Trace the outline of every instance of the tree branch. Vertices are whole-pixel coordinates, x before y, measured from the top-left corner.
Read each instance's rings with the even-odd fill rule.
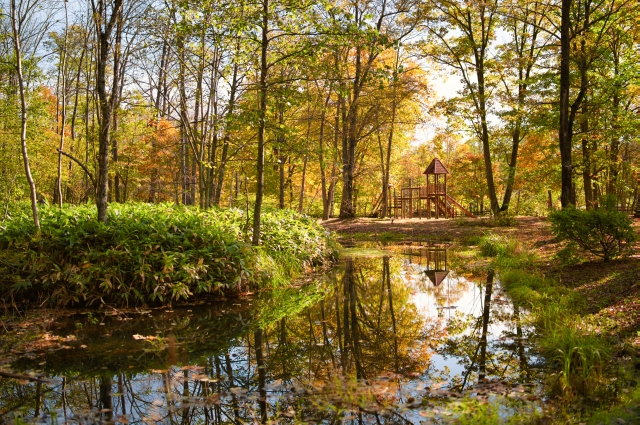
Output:
[[[85,164],[84,164],[79,160],[70,154],[63,151],[59,149],[57,149],[58,152],[74,161],[76,163],[83,169],[90,179],[93,185],[94,189],[97,187],[95,179],[93,175],[90,171]]]

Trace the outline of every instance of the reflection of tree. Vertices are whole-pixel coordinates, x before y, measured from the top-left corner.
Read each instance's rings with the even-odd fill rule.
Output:
[[[388,295],[390,316],[392,321],[393,339],[394,348],[395,366],[394,373],[399,373],[399,369],[398,341],[396,323],[395,315],[393,307],[393,300],[391,286],[391,275],[389,261],[389,257],[385,256],[383,259],[383,287],[386,281]],[[379,321],[378,323],[378,329],[379,327]]]
[[[60,401],[57,392],[52,391],[52,387],[41,382],[30,383],[26,384],[10,379],[0,378],[0,418],[7,413],[20,410],[26,416],[36,416],[40,413],[43,402],[50,403],[48,402],[59,403]]]
[[[482,332],[479,344],[480,349],[479,368],[478,380],[481,381],[485,379],[486,375],[487,334],[490,316],[491,300],[493,286],[494,272],[493,270],[489,270],[485,290],[484,305],[482,319]]]
[[[522,327],[518,316],[519,312],[516,308],[512,314],[501,299],[495,295],[494,272],[490,269],[484,289],[484,295],[479,294],[481,301],[481,313],[478,317],[473,314],[459,315],[448,323],[450,337],[438,351],[445,356],[456,356],[465,367],[464,376],[451,378],[450,386],[456,390],[463,390],[471,382],[481,382],[490,376],[513,382],[524,382],[532,375],[527,360]],[[501,334],[491,334],[490,330],[492,326],[502,328]],[[516,329],[514,334],[513,325]]]
[[[113,408],[112,395],[112,376],[109,374],[104,374],[100,376],[99,387],[99,393],[100,407],[104,413],[106,421],[110,421],[112,417]]]
[[[482,306],[481,315],[457,312],[446,322],[420,314],[412,293],[420,290],[429,294],[429,303],[449,295],[450,299],[459,299],[476,286],[451,272],[444,283],[436,288],[430,283],[423,289],[414,283],[425,277],[420,269],[411,270],[401,255],[374,258],[346,259],[333,282],[326,285],[322,299],[303,311],[291,308],[292,313],[274,314],[262,308],[260,315],[251,311],[233,311],[227,315],[218,307],[199,317],[196,313],[174,321],[184,334],[174,328],[177,339],[169,348],[143,354],[167,362],[173,364],[151,372],[132,371],[121,365],[136,364],[135,359],[122,356],[107,365],[116,369],[113,373],[103,372],[69,380],[63,393],[70,411],[113,409],[113,415],[128,415],[130,423],[146,419],[169,424],[209,423],[220,424],[277,421],[294,424],[294,415],[309,421],[344,423],[343,415],[350,414],[362,422],[409,423],[400,416],[391,418],[377,415],[375,407],[384,404],[402,404],[407,402],[407,381],[431,369],[430,358],[433,348],[445,356],[456,356],[465,364],[466,372],[456,383],[459,388],[484,376],[520,376],[527,372],[527,354],[523,342],[525,332],[516,319],[516,329],[502,334],[510,340],[501,341],[491,334],[492,324],[511,320],[520,313],[502,307],[491,274],[476,302]],[[43,406],[59,401],[52,392],[43,392]],[[35,406],[35,384],[29,390],[30,406]],[[128,337],[138,329],[129,324]],[[157,330],[150,327],[145,336]]]
[[[258,401],[260,412],[261,423],[266,423],[267,419],[266,394],[266,373],[263,352],[262,329],[256,329],[254,333],[255,343],[256,363],[258,374],[258,385],[259,397]]]
[[[100,373],[97,377],[69,383],[66,390],[74,396],[66,400],[70,411],[105,409],[103,420],[112,420],[114,415],[130,415],[130,420],[147,418],[165,423],[190,423],[207,418],[213,423],[233,423],[248,422],[257,417],[262,423],[273,417],[276,406],[281,411],[289,407],[299,410],[304,417],[324,418],[331,422],[340,420],[342,412],[320,412],[305,395],[303,391],[344,391],[345,400],[349,391],[365,391],[368,384],[361,380],[371,380],[391,372],[399,374],[425,370],[428,359],[428,346],[423,329],[424,321],[410,302],[410,290],[400,277],[401,259],[386,257],[345,261],[341,275],[334,285],[327,287],[326,297],[302,314],[287,316],[233,340],[223,343],[223,352],[211,354],[195,365],[187,356],[189,351],[198,351],[198,344],[207,344],[196,331],[193,339],[175,343],[176,347],[168,349],[166,356],[160,352],[158,358],[185,365],[166,368],[161,371],[142,373]],[[201,321],[192,316],[175,321],[180,327],[191,328],[217,318],[215,311]],[[396,387],[406,378],[391,376]],[[216,337],[209,325],[203,335]],[[132,360],[122,359],[112,364],[128,364]],[[380,397],[398,397],[392,391]],[[234,320],[233,315],[225,319],[227,325]],[[128,337],[137,331],[129,326]],[[259,396],[254,399],[246,397],[253,392]],[[355,410],[359,417],[367,413]],[[247,320],[238,315],[235,321]],[[163,399],[162,406],[154,404]]]

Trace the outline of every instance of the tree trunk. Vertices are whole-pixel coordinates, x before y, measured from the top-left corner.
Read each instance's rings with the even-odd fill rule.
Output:
[[[560,110],[559,139],[562,169],[561,174],[561,183],[562,187],[561,202],[563,208],[576,204],[575,190],[572,176],[573,168],[571,155],[572,151],[573,125],[578,111],[586,94],[588,83],[587,74],[588,62],[586,56],[586,41],[583,37],[581,41],[580,56],[577,62],[580,73],[580,88],[575,100],[570,105],[570,62],[571,58],[570,43],[571,39],[570,28],[571,18],[570,14],[572,0],[562,0],[561,33],[560,96]],[[585,2],[584,21],[581,32],[586,33],[591,24],[590,19],[590,3]]]
[[[303,166],[301,178],[301,184],[300,188],[299,199],[298,211],[301,215],[303,212],[304,201],[306,182],[306,178],[308,162],[309,154],[309,140],[311,125],[311,117],[309,117],[307,124],[307,129],[305,150],[303,162]]]
[[[277,157],[278,161],[279,183],[279,200],[278,209],[285,209],[285,163],[287,158],[284,154],[284,148],[286,141],[281,129],[284,125],[284,105],[280,102],[278,105],[278,123],[281,130],[278,134],[276,142],[277,142]]]
[[[339,143],[341,135],[338,129],[340,128],[340,120],[342,115],[343,122],[346,114],[343,114],[344,104],[340,99],[337,103],[336,113],[334,126],[333,149],[333,155],[329,189],[328,192],[328,203],[327,207],[328,211],[328,218],[334,218],[335,206],[335,197],[338,175],[338,165]]]
[[[390,169],[391,150],[394,134],[394,130],[397,111],[397,94],[398,74],[400,51],[398,45],[396,54],[396,58],[393,77],[393,94],[390,126],[383,166],[382,193],[382,205],[381,218],[385,218],[389,210],[389,201],[388,197],[389,193]]]
[[[16,4],[15,0],[11,0],[11,18],[13,37],[13,41],[16,57],[16,70],[18,79],[21,109],[21,131],[20,135],[21,143],[21,148],[25,173],[29,185],[32,210],[34,225],[39,232],[40,226],[37,202],[37,196],[36,187],[31,173],[27,148],[27,128],[28,112],[26,100],[25,85],[23,74],[22,63],[21,36],[18,27]]]
[[[61,117],[61,126],[58,159],[57,169],[56,192],[59,207],[62,207],[63,199],[61,178],[62,180],[62,152],[64,150],[65,136],[66,112],[66,75],[67,53],[68,25],[68,14],[66,2],[63,2],[65,11],[65,20],[64,39],[60,54],[61,62],[61,98],[62,102]]]
[[[163,117],[162,105],[164,102],[164,97],[166,96],[164,83],[165,79],[165,67],[167,66],[168,54],[168,49],[167,42],[164,40],[161,56],[160,66],[158,72],[158,83],[155,102],[156,114],[156,123],[155,121],[156,134],[151,140],[151,151],[153,158],[157,158],[157,144],[156,137],[160,121]],[[149,194],[148,202],[153,203],[156,199],[158,188],[158,168],[156,163],[153,163],[151,170]]]
[[[614,81],[611,112],[611,117],[613,133],[610,144],[609,155],[609,178],[607,186],[607,194],[615,194],[617,183],[619,170],[618,163],[618,158],[620,147],[620,141],[618,133],[620,126],[618,122],[619,118],[621,101],[620,96],[621,89],[619,81],[620,75],[620,55],[618,43],[614,42],[612,52],[614,63],[614,73],[613,77]]]
[[[326,168],[324,148],[324,138],[326,118],[326,111],[327,103],[326,101],[324,107],[321,113],[320,121],[319,136],[319,155],[318,159],[319,163],[321,184],[321,193],[323,210],[322,215],[322,220],[328,220],[328,198],[327,187]]]
[[[592,176],[591,151],[589,145],[588,131],[589,129],[588,119],[586,115],[586,108],[583,107],[583,115],[581,122],[581,131],[582,135],[581,140],[583,159],[583,169],[582,173],[583,177],[583,184],[585,199],[585,205],[587,210],[593,209],[595,205],[595,201],[592,188]]]
[[[516,126],[511,135],[512,137],[512,149],[507,179],[503,201],[502,205],[500,209],[501,212],[507,212],[509,207],[515,181],[517,158],[520,140],[520,122],[518,122]]]
[[[497,198],[493,174],[491,154],[489,142],[489,134],[487,120],[486,102],[484,78],[484,47],[476,58],[476,74],[478,82],[478,91],[479,113],[481,121],[481,138],[483,149],[483,153],[487,186],[487,191],[489,196],[492,213],[496,216],[500,214],[500,209]]]
[[[347,115],[344,120],[343,125],[347,131],[343,136],[342,156],[343,158],[343,187],[339,218],[355,218],[354,189],[353,184],[355,169],[355,151],[358,139],[357,130],[357,120],[360,89],[360,81],[362,68],[361,61],[361,50],[359,46],[356,51],[355,73],[352,96]]]
[[[98,93],[99,105],[99,135],[98,140],[99,146],[96,202],[98,211],[98,221],[106,223],[107,219],[109,180],[108,172],[109,162],[110,134],[113,115],[119,91],[120,58],[120,47],[117,42],[114,47],[112,71],[114,75],[110,97],[107,93],[106,82],[107,63],[111,47],[111,37],[113,30],[122,31],[121,25],[116,25],[122,18],[123,0],[114,0],[111,16],[106,18],[107,8],[104,0],[99,0],[97,7],[92,2],[93,10],[93,17],[96,29],[98,50],[96,57],[96,89]],[[117,33],[115,39],[119,40]]]
[[[267,57],[269,40],[268,38],[269,8],[269,0],[262,0],[262,4],[263,8],[262,12],[261,39],[261,61],[259,81],[259,109],[258,113],[259,123],[258,131],[256,191],[256,197],[253,218],[253,222],[252,245],[256,246],[260,244],[261,211],[264,192],[264,151],[267,102],[267,76],[268,68]]]
[[[114,172],[113,189],[115,202],[118,203],[122,202],[120,189],[121,183],[120,181],[121,179],[119,167],[118,142],[118,137],[111,137],[111,151],[114,168]],[[119,124],[118,110],[113,110],[113,134],[117,133]]]
[[[572,0],[561,0],[561,16],[560,80],[559,128],[559,140],[561,163],[561,202],[563,209],[571,205],[575,205],[575,200],[572,190],[572,174],[571,141],[572,137],[569,122],[570,67],[570,13]]]
[[[219,205],[224,181],[226,167],[228,159],[228,154],[230,138],[230,130],[228,127],[229,120],[233,115],[235,108],[235,102],[238,83],[238,65],[234,64],[232,81],[229,96],[229,103],[227,113],[227,119],[224,124],[227,125],[223,139],[223,143],[221,156],[218,169],[218,174],[216,179],[217,187],[215,193],[214,205]]]

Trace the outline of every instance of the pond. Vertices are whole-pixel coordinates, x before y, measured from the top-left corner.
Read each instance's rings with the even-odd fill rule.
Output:
[[[7,424],[21,420],[51,423],[242,423],[441,423],[457,417],[470,407],[491,404],[499,418],[507,418],[516,412],[540,410],[541,383],[535,347],[529,345],[532,329],[525,325],[525,313],[512,306],[492,271],[475,280],[462,272],[470,258],[459,253],[451,246],[408,241],[400,244],[347,250],[337,267],[322,276],[309,276],[305,285],[269,292],[250,294],[246,300],[217,302],[213,304],[121,312],[114,309],[92,314],[66,314],[53,321],[47,334],[31,352],[12,364],[12,370],[35,374],[41,381],[0,380],[0,413]]]

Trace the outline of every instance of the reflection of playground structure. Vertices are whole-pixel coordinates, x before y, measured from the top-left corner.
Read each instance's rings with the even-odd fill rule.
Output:
[[[409,264],[418,265],[421,269],[421,273],[433,284],[432,290],[438,303],[440,304],[437,308],[439,312],[438,315],[442,315],[443,310],[455,310],[457,306],[451,304],[458,300],[466,288],[457,288],[462,282],[454,277],[453,288],[448,263],[449,255],[448,250],[450,245],[430,242],[408,242],[402,245],[401,254],[406,257]]]
[[[430,242],[407,242],[402,245],[400,253],[407,258],[408,264],[415,264],[424,267],[424,273],[436,287],[440,285],[449,273],[447,265],[448,248],[449,244],[437,244]]]

